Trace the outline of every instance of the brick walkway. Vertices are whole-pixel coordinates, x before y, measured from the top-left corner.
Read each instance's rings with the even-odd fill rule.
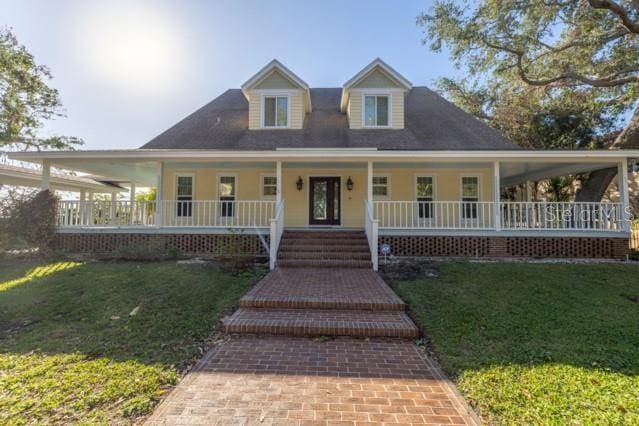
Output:
[[[464,402],[434,364],[420,352],[412,342],[406,340],[337,338],[329,340],[275,336],[236,336],[208,353],[198,365],[160,405],[148,421],[147,425],[242,424],[272,425],[441,424],[476,424],[476,418],[468,412]]]

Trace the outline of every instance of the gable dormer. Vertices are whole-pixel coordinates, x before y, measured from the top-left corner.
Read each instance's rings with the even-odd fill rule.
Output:
[[[278,61],[274,59],[241,86],[242,90],[249,103],[249,129],[253,130],[264,129],[302,129],[306,113],[312,112],[310,90],[307,84],[291,71]]]
[[[404,106],[405,94],[412,89],[413,84],[378,57],[343,85],[341,100],[341,110],[347,114],[350,129],[404,129]]]

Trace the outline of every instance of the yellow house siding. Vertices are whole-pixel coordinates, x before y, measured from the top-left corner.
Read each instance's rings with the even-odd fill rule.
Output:
[[[337,176],[341,178],[341,226],[359,228],[364,227],[364,202],[367,196],[367,171],[364,164],[359,168],[340,169],[335,167],[331,168],[313,169],[283,164],[282,197],[285,201],[285,227],[308,227],[309,211],[309,176]],[[416,176],[421,175],[433,176],[435,180],[435,201],[452,201],[457,202],[461,200],[461,175],[480,176],[480,201],[492,201],[492,171],[491,167],[466,169],[460,168],[387,168],[379,165],[374,168],[375,175],[386,175],[390,177],[390,197],[383,199],[393,201],[416,201],[415,184]],[[266,166],[258,168],[231,169],[221,168],[179,168],[165,167],[163,195],[163,200],[175,200],[175,174],[192,174],[194,178],[194,200],[218,200],[217,183],[219,174],[234,174],[237,178],[236,200],[261,200],[261,177],[266,174],[275,174],[275,168]],[[349,176],[354,181],[353,191],[347,191],[345,183]],[[303,190],[298,191],[296,185],[299,176],[304,181]]]
[[[376,69],[363,79],[354,86],[354,88],[399,88],[400,86],[396,83],[383,72],[378,69]]]
[[[404,92],[394,92],[391,97],[391,125],[393,129],[404,129]]]
[[[314,176],[320,177],[325,176],[337,176],[341,178],[341,213],[342,217],[341,224],[345,227],[362,227],[364,222],[364,201],[367,193],[366,184],[367,169],[338,169],[332,168],[322,169],[294,168],[284,167],[283,172],[283,183],[282,194],[285,201],[285,227],[308,227],[309,211],[309,177]],[[353,191],[347,191],[345,183],[350,175],[354,183]],[[304,184],[302,191],[297,191],[296,184],[299,177],[303,178]]]
[[[362,107],[363,98],[366,94],[366,91],[357,91],[350,94],[347,112],[350,129],[364,129],[362,119]],[[395,92],[389,93],[391,106],[391,129],[404,129],[404,93],[396,91]],[[385,129],[380,129],[378,130],[382,131]]]
[[[297,91],[287,94],[289,97],[290,106],[289,109],[290,112],[289,123],[291,129],[302,129],[306,110],[305,101],[305,95],[303,91]],[[249,91],[249,129],[254,130],[262,129],[262,93],[254,91]]]
[[[362,96],[358,94],[351,93],[349,100],[348,107],[348,115],[349,125],[351,129],[362,129]]]

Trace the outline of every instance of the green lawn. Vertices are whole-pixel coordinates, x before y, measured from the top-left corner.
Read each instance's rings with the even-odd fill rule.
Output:
[[[639,424],[639,265],[597,265],[486,263],[442,263],[440,277],[395,282],[394,286],[399,295],[408,303],[413,314],[429,336],[445,370],[453,376],[462,392],[489,424]]]
[[[237,301],[255,279],[255,274],[230,276],[211,266],[177,266],[175,262],[137,263],[87,263],[61,262],[46,264],[6,262],[0,262],[0,424],[51,423],[132,423],[151,411],[161,395],[176,382],[179,370],[190,364],[213,329],[221,314]]]

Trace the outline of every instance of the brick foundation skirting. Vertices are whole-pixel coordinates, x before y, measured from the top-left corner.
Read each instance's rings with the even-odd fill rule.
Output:
[[[119,249],[126,248],[144,247],[158,250],[160,252],[171,250],[178,250],[181,254],[202,255],[220,255],[237,253],[257,255],[266,255],[266,251],[258,235],[216,234],[154,234],[132,233],[58,233],[54,242],[54,248],[63,252],[89,254],[96,253],[111,253]],[[268,244],[269,236],[263,236]]]
[[[422,256],[445,257],[451,256],[468,257],[504,257],[547,258],[586,258],[625,259],[629,251],[629,238],[603,237],[500,237],[487,236],[379,236],[379,248],[383,243],[390,244],[392,255],[401,256]]]

